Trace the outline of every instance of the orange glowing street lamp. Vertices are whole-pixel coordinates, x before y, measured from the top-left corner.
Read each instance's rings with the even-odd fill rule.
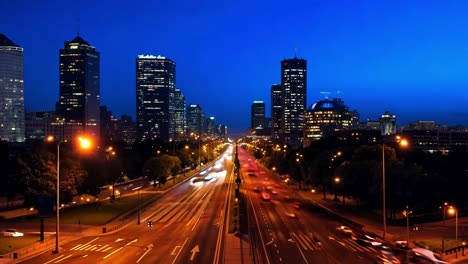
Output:
[[[67,140],[58,140],[60,141],[56,141],[57,149],[57,162],[56,167],[57,171],[56,180],[56,233],[55,250],[52,252],[58,254],[59,252],[59,235],[60,215],[59,211],[60,207],[60,198],[59,194],[60,188],[59,184],[60,182],[60,144],[64,142],[67,142]],[[89,138],[85,137],[79,137],[78,139],[79,147],[82,149],[87,150],[91,149],[92,145],[92,141]],[[46,138],[48,142],[54,142],[55,138],[51,135]]]
[[[456,242],[455,246],[456,250],[455,251],[456,255],[455,253],[456,258],[458,258],[458,209],[454,208],[455,207],[450,206],[448,210],[447,210],[450,215],[455,215],[455,244]]]

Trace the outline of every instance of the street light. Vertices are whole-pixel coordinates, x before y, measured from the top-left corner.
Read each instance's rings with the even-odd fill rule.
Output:
[[[455,239],[456,241],[455,246],[456,244],[455,251],[455,255],[457,259],[458,257],[458,210],[451,206],[450,206],[448,210],[448,213],[452,215],[455,215]]]
[[[338,197],[337,196],[337,186],[340,182],[341,179],[339,177],[335,177],[334,179],[335,185],[335,196],[334,201],[339,201]]]
[[[386,140],[382,139],[382,147],[381,145],[382,151],[382,188],[383,218],[383,240],[385,240],[386,231],[387,227],[386,220],[386,186],[385,181],[386,183],[385,176],[385,141]],[[401,136],[396,136],[395,139],[398,144],[402,147],[406,148],[409,144],[407,140],[400,137]]]
[[[134,191],[137,190],[137,194],[138,196],[137,195],[138,199],[137,197],[138,202],[137,211],[137,224],[139,225],[141,223],[140,214],[140,189],[143,187],[141,186],[131,189]]]
[[[405,207],[407,208],[403,211],[403,215],[406,216],[407,228],[407,247],[409,247],[410,240],[409,231],[409,215],[413,213],[414,212],[410,211],[408,206]]]
[[[444,202],[443,206],[439,206],[440,210],[441,208],[443,212],[443,223],[445,226],[446,211],[447,206],[448,208],[448,203],[446,202]]]
[[[58,254],[59,252],[59,235],[60,227],[59,229],[60,221],[60,215],[59,211],[60,207],[60,195],[59,197],[60,188],[59,183],[60,185],[60,144],[64,142],[67,142],[67,140],[61,140],[56,142],[57,148],[57,152],[56,156],[57,158],[56,171],[57,169],[56,176],[56,233],[55,250],[52,252]],[[80,137],[78,138],[79,146],[83,149],[90,149],[92,145],[92,142],[87,138]],[[47,139],[48,142],[52,142],[56,139],[52,136],[48,136]]]

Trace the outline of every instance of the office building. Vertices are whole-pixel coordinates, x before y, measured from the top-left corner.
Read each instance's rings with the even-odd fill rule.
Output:
[[[187,110],[187,132],[188,134],[193,133],[197,133],[195,134],[201,135],[203,131],[204,115],[201,107],[197,104],[190,104]]]
[[[396,133],[396,116],[391,114],[389,111],[387,111],[379,118],[381,130],[381,135],[391,135]]]
[[[271,118],[272,138],[274,142],[278,142],[281,138],[282,116],[282,101],[281,97],[282,91],[282,86],[279,84],[275,84],[271,86]]]
[[[24,102],[24,75],[23,52],[23,48],[13,42],[4,35],[0,33],[0,140],[3,140],[11,142],[25,142],[25,125]]]
[[[282,104],[282,124],[281,135],[284,143],[294,146],[298,146],[302,145],[303,137],[303,129],[305,122],[305,117],[307,97],[307,61],[303,59],[299,59],[295,57],[295,58],[281,61],[281,80],[282,92],[281,96]]]
[[[262,128],[266,127],[265,126],[265,103],[262,101],[254,101],[251,106],[251,129]]]
[[[185,113],[186,109],[186,104],[185,97],[179,88],[175,88],[174,99],[174,119],[173,117],[174,123],[174,135],[176,139],[179,138],[183,137],[185,132],[186,132],[186,117]]]
[[[350,111],[341,99],[335,97],[333,100],[327,99],[317,102],[310,107],[306,114],[306,123],[304,131],[305,141],[305,146],[309,145],[314,140],[324,138],[337,136],[340,132],[354,127],[358,124],[359,116],[356,111]]]
[[[81,127],[82,132],[94,137],[97,141],[100,136],[100,53],[92,46],[78,35],[72,41],[65,41],[63,49],[60,49],[60,57],[59,61],[60,73],[59,79],[60,81],[60,96],[57,109],[58,115],[65,119],[65,126]]]
[[[137,124],[137,132],[139,140],[154,140],[159,138],[166,142],[173,138],[174,128],[173,122],[174,118],[174,98],[176,83],[176,63],[166,57],[149,55],[139,55],[136,60],[136,92]]]

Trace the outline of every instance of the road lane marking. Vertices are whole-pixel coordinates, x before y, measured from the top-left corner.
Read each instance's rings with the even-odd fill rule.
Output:
[[[73,256],[71,255],[69,255],[56,261],[53,263],[58,263],[62,261],[71,257]]]
[[[181,247],[181,251],[180,249],[179,251],[175,257],[172,263],[173,264],[175,263],[177,258],[178,258],[179,255],[182,250],[182,249],[185,245],[187,242],[189,238],[188,236]]]
[[[101,251],[109,245],[107,244],[103,246],[98,246],[100,247],[96,250],[97,252]]]
[[[69,250],[74,250],[80,247],[82,244],[79,244],[74,247]]]
[[[109,257],[122,249],[124,247],[121,247],[113,251],[104,257],[103,259],[107,259]]]
[[[190,261],[193,261],[194,257],[195,257],[196,253],[200,252],[199,247],[197,244],[190,252],[192,253],[190,259]]]
[[[179,252],[179,251],[181,247],[182,246],[175,246],[172,252],[171,251],[171,255],[176,255],[177,253],[175,252]]]
[[[84,246],[88,245],[98,239],[99,239],[99,237],[95,237],[97,238],[93,239],[90,241],[82,245],[80,246],[82,247],[75,247],[71,249],[73,250],[82,250],[79,248],[86,247]]]
[[[58,260],[59,259],[63,258],[65,255],[61,255],[61,256],[55,258],[43,264],[47,264]]]
[[[147,249],[145,253],[143,253],[141,257],[135,262],[138,263],[143,259],[143,257],[151,251],[153,247],[153,244],[148,245],[145,249]]]
[[[308,262],[302,250],[301,251],[301,246],[300,248],[299,243],[295,243],[305,262],[306,263],[308,264]],[[294,242],[294,240],[290,239],[288,239],[288,241],[293,240],[290,242]],[[293,232],[289,233],[291,234],[292,233],[295,237],[295,233]]]

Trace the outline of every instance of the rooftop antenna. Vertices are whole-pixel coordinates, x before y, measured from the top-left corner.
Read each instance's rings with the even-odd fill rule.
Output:
[[[80,19],[78,16],[77,21],[77,34],[79,37],[80,33]]]
[[[294,53],[295,51],[295,58],[297,58],[297,49],[296,47]]]

